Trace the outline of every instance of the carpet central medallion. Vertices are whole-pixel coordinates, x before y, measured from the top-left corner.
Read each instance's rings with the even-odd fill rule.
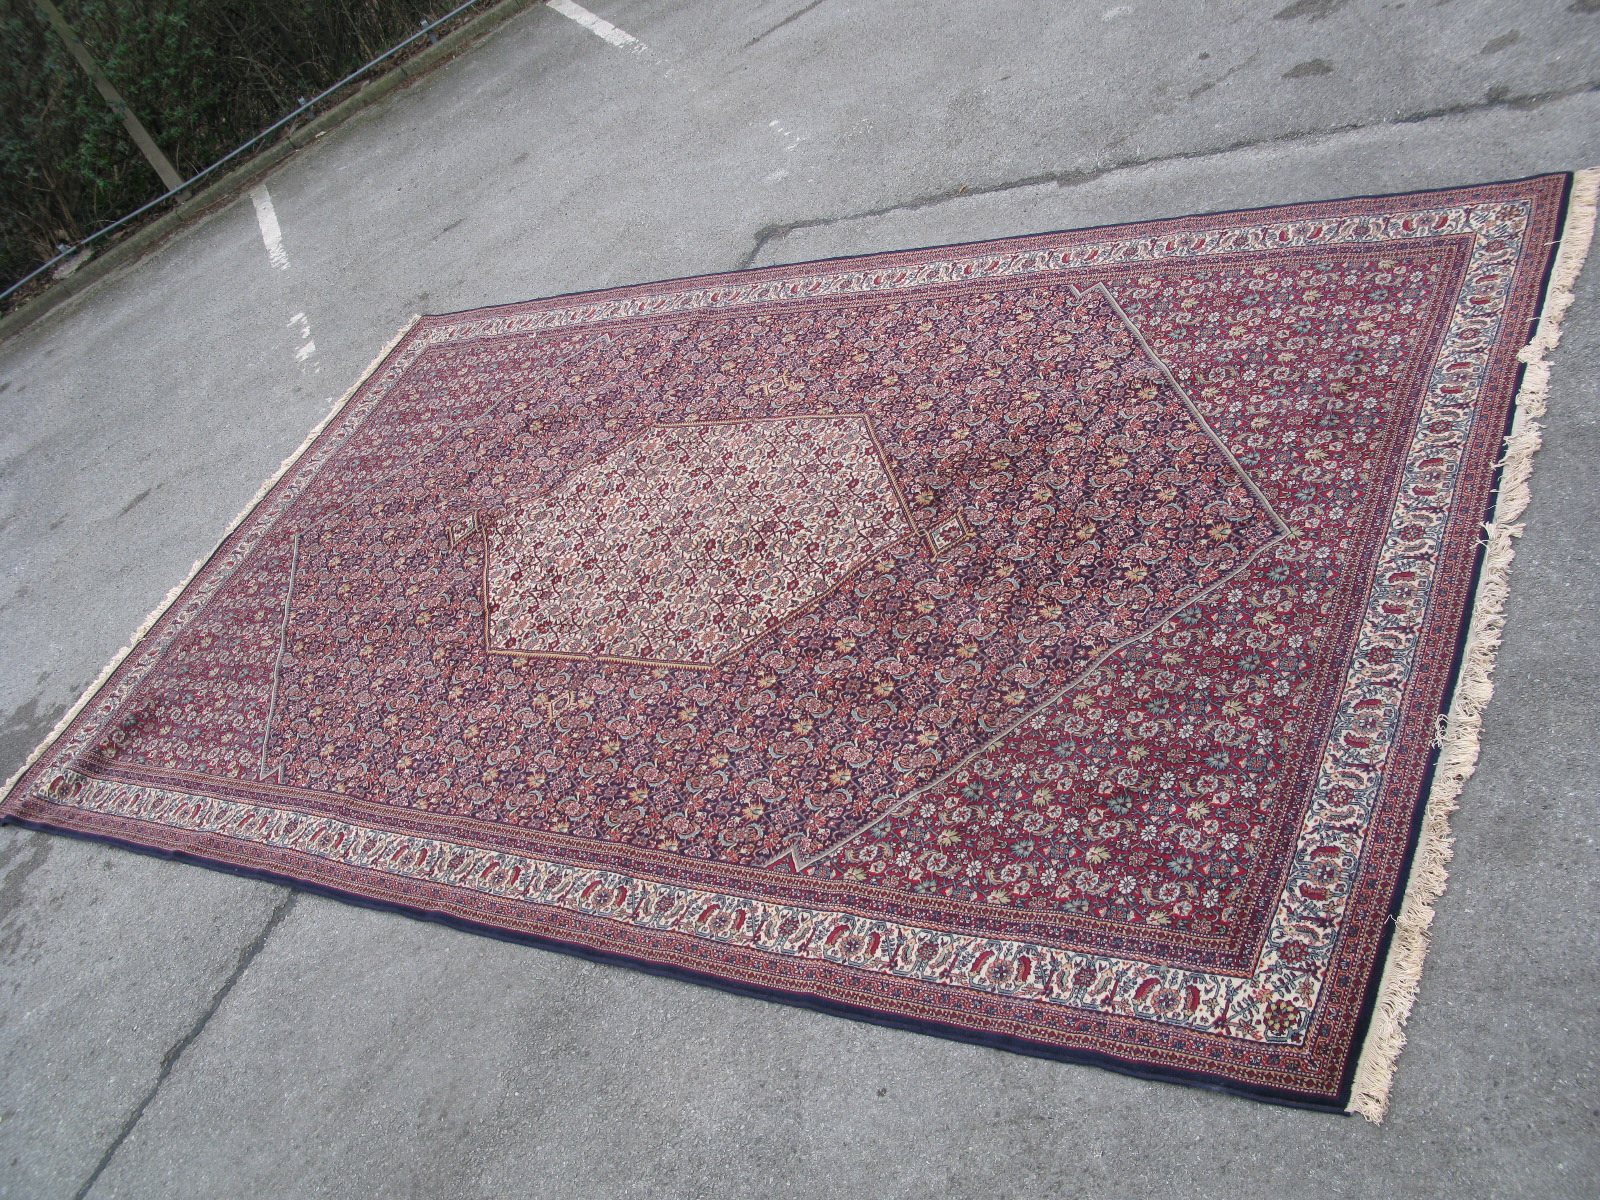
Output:
[[[567,479],[511,519],[505,532],[489,536],[487,576],[489,643],[494,652],[693,668],[716,666],[834,589],[867,558],[910,532],[909,519],[864,415],[820,415],[656,426]]]
[[[1500,591],[1462,642],[1525,341],[1559,237],[1567,178],[1186,218],[683,280],[418,319],[9,791],[3,816],[266,875],[534,942],[884,1023],[1310,1107],[1380,1110],[1428,909],[1400,908],[1415,851],[1424,883],[1440,875],[1443,810],[1461,787]],[[1461,646],[1472,688],[1433,757]],[[1503,593],[1505,506],[1485,554]]]

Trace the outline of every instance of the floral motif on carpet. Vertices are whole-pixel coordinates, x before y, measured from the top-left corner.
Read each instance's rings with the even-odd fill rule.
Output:
[[[6,817],[244,870],[528,940],[893,1025],[1313,1107],[1344,1107],[1429,777],[1434,732],[1449,691],[1520,364],[1562,214],[1565,176],[1514,183],[1180,219],[734,273],[421,318],[245,517],[9,795]]]

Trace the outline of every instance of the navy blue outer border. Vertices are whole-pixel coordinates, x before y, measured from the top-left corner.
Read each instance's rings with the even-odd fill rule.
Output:
[[[1325,1101],[1287,1090],[1240,1083],[1224,1077],[1130,1061],[1093,1051],[1049,1045],[1015,1037],[875,1011],[812,994],[746,984],[704,973],[472,921],[441,912],[388,902],[262,870],[5,815],[0,823],[95,843],[331,898],[352,905],[434,923],[464,932],[629,969],[870,1024],[1060,1062],[1092,1066],[1139,1079],[1184,1085],[1286,1107],[1346,1115],[1354,1078],[1375,1009],[1397,919],[1408,888],[1426,808],[1437,773],[1439,749],[1432,751],[1413,809],[1403,867],[1398,876],[1354,1035],[1339,1094]],[[1398,193],[1354,196],[1080,227],[1019,236],[1046,237],[1056,233],[1135,226],[1173,220],[1278,210],[1359,200],[1395,199],[1564,176],[1565,182],[1555,221],[1558,238],[1551,246],[1524,343],[1533,336],[1546,298],[1570,204],[1573,172],[1551,172],[1508,180]],[[1474,602],[1480,585],[1486,548],[1479,544],[1452,664],[1440,711],[1447,713],[1459,682]],[[736,278],[770,270],[877,256],[850,255],[658,281],[664,283]],[[881,252],[906,253],[984,245],[1010,237]],[[1527,370],[1523,363],[1515,375],[1506,421],[1507,433],[1516,414],[1515,399]],[[1484,518],[1492,517],[1499,500],[1503,467],[1497,466]],[[545,299],[597,295],[591,291],[559,294]],[[480,312],[527,303],[522,301],[461,312]],[[631,290],[649,283],[599,291]]]
[[[932,1036],[1045,1059],[1098,1067],[1135,1078],[1181,1084],[1288,1107],[1343,1113],[1343,1104],[1311,1100],[1298,1093],[1237,1083],[1221,1077],[1128,1061],[1091,1051],[1057,1047],[1020,1038],[883,1013],[812,994],[751,985],[700,972],[476,922],[445,913],[388,902],[264,870],[244,867],[179,851],[160,850],[119,839],[7,816],[0,823],[134,852],[146,856],[199,866],[230,875],[278,885],[362,907],[442,925],[456,930],[686,982],[888,1028]]]

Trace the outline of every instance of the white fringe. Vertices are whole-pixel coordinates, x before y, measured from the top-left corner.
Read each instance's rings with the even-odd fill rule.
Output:
[[[23,775],[46,753],[72,722],[94,698],[120,664],[191,583],[214,553],[195,561],[184,580],[170,590],[164,598],[150,613],[122,647],[22,765],[0,788],[0,804],[4,802]],[[414,315],[387,344],[325,416],[261,487],[218,539],[218,548],[233,533],[264,499],[273,486],[294,466],[325,428],[342,410],[420,319],[420,315]]]
[[[1600,167],[1575,173],[1565,225],[1535,335],[1517,356],[1526,365],[1504,453],[1499,491],[1492,520],[1485,525],[1486,546],[1480,581],[1473,606],[1459,679],[1439,739],[1440,753],[1409,880],[1396,923],[1372,1019],[1357,1068],[1348,1110],[1379,1124],[1386,1113],[1397,1059],[1405,1043],[1404,1025],[1414,1003],[1429,943],[1435,903],[1444,892],[1452,850],[1449,818],[1477,762],[1483,713],[1492,695],[1492,672],[1503,632],[1514,541],[1524,530],[1518,520],[1532,499],[1529,484],[1533,457],[1540,445],[1550,374],[1547,356],[1560,341],[1562,321],[1573,300],[1573,290],[1594,232]]]

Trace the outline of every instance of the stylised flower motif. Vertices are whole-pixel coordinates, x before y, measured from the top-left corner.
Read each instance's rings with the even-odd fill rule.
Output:
[[[1182,1005],[1182,994],[1178,989],[1167,987],[1158,987],[1149,995],[1149,1002],[1152,1008],[1163,1015],[1171,1015],[1177,1012]]]
[[[1290,965],[1297,965],[1307,960],[1309,948],[1308,944],[1299,940],[1289,940],[1277,946],[1277,954],[1280,960]]]
[[[1082,988],[1087,988],[1093,985],[1099,976],[1099,969],[1089,965],[1080,966],[1072,972],[1071,980],[1074,986]]]
[[[1302,1009],[1291,1000],[1279,999],[1268,1002],[1263,1011],[1262,1021],[1265,1029],[1271,1036],[1282,1036],[1300,1024]]]
[[[681,837],[691,837],[698,832],[699,826],[685,814],[679,813],[668,818],[662,822],[664,828]]]

